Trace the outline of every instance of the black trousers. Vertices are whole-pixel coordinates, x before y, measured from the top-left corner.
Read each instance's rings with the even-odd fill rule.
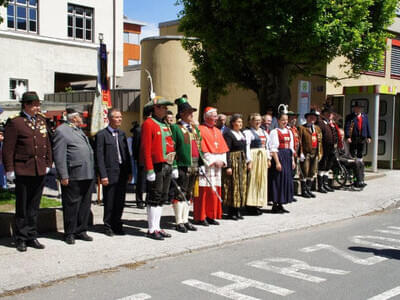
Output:
[[[351,156],[359,158],[362,158],[364,154],[365,140],[365,138],[357,138],[353,139],[349,146],[349,149]]]
[[[92,192],[94,184],[94,180],[71,180],[67,186],[61,186],[62,194],[63,217],[64,221],[64,232],[66,235],[71,234],[78,234],[87,231],[90,212],[91,200]]]
[[[336,160],[335,151],[336,151],[334,147],[324,147],[323,150],[323,156],[321,159],[321,160],[318,165],[318,170],[321,171],[328,171],[332,169],[334,161]]]
[[[20,176],[16,175],[16,183],[15,192],[16,198],[15,221],[15,238],[18,240],[22,240],[26,241],[36,239],[37,235],[37,220],[40,203],[45,182],[45,176]]]
[[[193,191],[196,180],[198,176],[198,168],[179,167],[179,178],[176,180],[182,192],[185,196],[187,201],[189,201],[192,199]],[[182,196],[175,187],[174,192],[175,190],[175,199],[176,199],[180,201],[184,201],[184,200]]]
[[[146,173],[144,170],[144,166],[137,164],[138,166],[137,174],[136,191],[136,202],[137,204],[143,202],[143,194],[146,190]]]
[[[145,198],[148,206],[162,206],[168,198],[168,194],[171,181],[172,166],[166,163],[159,163],[154,165],[154,171],[156,175],[156,178],[154,182],[147,181],[147,184],[149,196]]]
[[[117,183],[108,185],[103,187],[103,194],[104,212],[103,221],[105,226],[115,231],[120,231],[122,228],[122,222],[121,220],[125,203],[126,190],[127,186],[127,176],[123,174],[119,179]]]

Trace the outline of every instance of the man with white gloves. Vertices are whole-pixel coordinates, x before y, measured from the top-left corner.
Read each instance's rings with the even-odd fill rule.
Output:
[[[149,194],[146,200],[147,204],[148,224],[148,228],[147,237],[157,240],[161,240],[172,236],[159,227],[162,213],[162,206],[167,199],[171,180],[171,176],[176,179],[179,177],[175,159],[175,148],[169,125],[165,123],[164,119],[167,113],[167,106],[174,104],[161,97],[156,97],[144,106],[147,108],[152,108],[152,117],[147,118],[142,126],[141,137],[141,159],[145,168],[148,191]]]
[[[40,100],[36,92],[25,92],[21,98],[22,107],[21,112],[16,115],[10,117],[7,121],[5,128],[3,151],[3,161],[8,180],[11,181],[15,179],[16,185],[15,192],[16,198],[15,229],[16,249],[21,252],[27,251],[27,246],[42,250],[45,246],[38,242],[37,237],[37,222],[38,212],[45,181],[45,176],[49,171],[52,164],[52,154],[48,131],[45,116],[40,113]]]

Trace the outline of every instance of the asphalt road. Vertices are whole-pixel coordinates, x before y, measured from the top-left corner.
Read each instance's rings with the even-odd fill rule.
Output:
[[[380,300],[400,298],[400,209],[306,229],[284,233],[209,250],[205,250],[181,256],[149,262],[140,266],[133,265],[54,283],[50,286],[37,288],[27,292],[5,297],[5,299],[55,299],[59,300],[78,299],[121,299],[125,300],[148,299],[236,299],[244,300],[267,299],[366,299]]]

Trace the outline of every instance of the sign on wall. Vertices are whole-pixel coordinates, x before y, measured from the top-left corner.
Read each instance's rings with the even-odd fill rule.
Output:
[[[298,120],[299,124],[302,124],[306,122],[304,115],[310,110],[311,92],[311,82],[309,81],[304,81],[300,80],[299,82],[298,91],[298,111],[299,115]]]

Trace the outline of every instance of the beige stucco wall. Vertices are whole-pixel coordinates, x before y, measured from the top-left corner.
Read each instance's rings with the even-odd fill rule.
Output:
[[[142,40],[141,44],[142,48],[142,69],[146,69],[152,74],[154,89],[156,95],[162,96],[172,101],[186,93],[192,106],[196,107],[200,107],[200,99],[201,89],[195,86],[191,72],[193,65],[188,54],[181,46],[181,39],[177,37],[173,38],[156,37]],[[146,73],[142,70],[141,77],[141,116],[143,109],[143,105],[149,101],[149,81]],[[171,109],[176,114],[176,108],[174,105]],[[198,111],[194,116],[198,119]]]
[[[396,86],[399,91],[400,89],[400,80],[396,79],[392,79],[390,74],[391,72],[390,66],[391,64],[391,50],[392,40],[388,38],[387,43],[387,48],[385,58],[385,72],[384,76],[362,75],[358,78],[345,79],[339,81],[340,85],[336,86],[332,83],[327,83],[327,94],[343,94],[343,86],[353,86],[376,85],[385,85]],[[327,76],[336,76],[339,78],[348,77],[345,73],[345,69],[340,67],[346,60],[342,57],[338,57],[331,62],[327,67]]]

